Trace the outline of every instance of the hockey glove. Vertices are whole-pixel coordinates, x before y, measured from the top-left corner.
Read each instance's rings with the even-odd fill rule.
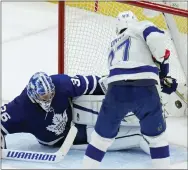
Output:
[[[158,66],[159,70],[159,78],[162,79],[166,77],[169,72],[169,65],[167,62],[165,65],[165,61],[167,60],[165,60],[161,63],[154,58],[153,59],[154,61],[157,66]]]
[[[160,69],[159,74],[159,78],[162,79],[166,77],[169,72],[169,65],[168,60],[170,55],[170,51],[168,49],[167,51],[166,49],[165,54],[163,58],[165,59],[161,62],[159,61],[154,57],[153,56],[153,60],[159,69]]]
[[[161,89],[162,87],[162,92],[167,94],[171,94],[171,93],[176,91],[178,85],[177,80],[169,76],[165,77],[167,78],[160,79]]]

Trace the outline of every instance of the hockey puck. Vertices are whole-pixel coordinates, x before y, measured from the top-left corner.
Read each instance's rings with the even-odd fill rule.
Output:
[[[182,107],[182,103],[178,100],[174,102],[176,103],[175,104],[178,109],[180,109]]]

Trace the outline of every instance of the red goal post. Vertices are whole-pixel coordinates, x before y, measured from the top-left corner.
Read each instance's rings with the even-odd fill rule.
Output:
[[[98,69],[102,70],[105,61],[104,56],[103,51],[101,48],[102,45],[104,49],[109,47],[106,42],[106,38],[100,38],[102,33],[106,36],[112,37],[111,33],[106,33],[108,28],[103,28],[99,26],[100,23],[104,25],[106,21],[106,18],[110,20],[116,17],[118,13],[127,10],[132,10],[137,16],[139,20],[147,19],[153,22],[162,29],[165,29],[169,31],[170,24],[166,24],[167,20],[169,20],[171,15],[168,14],[173,14],[173,15],[177,29],[182,33],[186,35],[188,30],[187,31],[188,17],[188,10],[173,7],[168,5],[156,3],[145,1],[113,1],[114,2],[90,1],[85,2],[81,1],[69,1],[65,2],[61,0],[58,5],[58,73],[79,74],[92,74],[99,74]],[[187,60],[186,54],[183,54],[182,50],[179,50],[175,49],[173,53],[175,60],[173,61],[174,69],[171,70],[183,81],[186,82],[185,70],[187,69],[187,64],[185,67],[185,60]],[[145,16],[149,14],[153,12],[156,13],[156,11],[162,12],[159,15],[159,13],[155,16]],[[98,38],[98,43],[96,42],[89,46],[90,42]],[[176,42],[176,44],[172,44],[173,48],[181,45]],[[97,59],[93,60],[96,56],[88,54],[91,53],[96,53]],[[170,39],[177,39],[177,37],[171,37],[175,35],[171,35]],[[88,52],[94,48],[96,52]],[[171,32],[174,27],[170,21],[172,29],[170,28]],[[101,71],[101,74],[105,74],[105,71]],[[96,32],[100,32],[101,34],[94,34]],[[82,55],[86,55],[86,57],[82,58]],[[89,41],[89,37],[93,37]],[[183,59],[179,58],[180,55]],[[101,20],[98,24],[98,20]],[[168,43],[171,44],[170,40]],[[69,30],[74,30],[72,32]],[[96,28],[96,30],[92,30]]]

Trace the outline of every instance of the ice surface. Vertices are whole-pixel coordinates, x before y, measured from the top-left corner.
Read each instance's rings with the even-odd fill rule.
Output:
[[[105,157],[101,165],[101,168],[109,168],[113,169],[114,168],[123,169],[127,168],[134,169],[151,168],[150,160],[150,156],[146,154],[142,151],[138,149],[131,149],[127,150],[119,151],[108,152]],[[3,164],[2,168],[8,168],[11,164],[11,167],[18,168],[31,168],[29,169],[35,168],[40,169],[38,168],[43,168],[48,169],[53,168],[62,169],[60,168],[70,169],[79,168],[81,165],[81,161],[83,157],[84,153],[84,151],[76,150],[71,150],[62,162],[57,164],[51,164],[35,163],[16,161],[3,160]],[[14,149],[23,150],[43,152],[54,152],[58,149],[56,148],[50,148],[45,146],[41,146],[36,140],[35,137],[30,134],[16,134],[12,135],[8,135],[6,139],[7,139],[7,146],[10,148]],[[185,147],[180,146],[176,145],[170,145],[171,155],[171,162],[174,164],[185,162],[187,159],[187,148]]]
[[[167,130],[170,144],[171,160],[173,170],[177,168],[186,169],[187,167],[187,137],[186,139],[187,131],[187,123],[186,119],[178,118],[171,118],[171,117],[167,119],[167,124],[169,125]],[[138,169],[151,168],[150,156],[146,154],[142,151],[137,148],[119,151],[108,152],[105,157],[101,165],[101,168],[113,169],[114,168],[119,169],[123,169],[127,168],[132,169]],[[2,168],[14,168],[25,169],[23,168],[32,169],[34,168],[39,169],[45,168],[46,169],[54,168],[57,169],[64,169],[62,168],[68,169],[79,168],[85,151],[75,150],[71,150],[62,162],[57,164],[50,164],[34,163],[17,161],[3,160],[2,163]],[[49,152],[54,152],[58,150],[58,148],[50,148],[39,144],[33,135],[25,133],[19,133],[15,134],[6,136],[7,143],[7,147],[11,149],[24,150],[28,151]]]
[[[57,73],[57,6],[49,3],[31,2],[2,2],[2,35],[3,39],[2,44],[2,76],[3,84],[2,82],[3,100],[11,100],[20,93],[27,83],[31,75],[37,71],[44,71],[49,74],[53,74]],[[171,118],[167,120],[168,126],[167,130],[171,144],[170,146],[171,154],[171,160],[174,165],[173,167],[186,169],[187,165],[187,119]],[[124,151],[108,152],[100,168],[150,168],[150,160],[148,155],[137,149],[133,149]],[[71,150],[65,158],[64,161],[59,164],[47,164],[2,160],[2,168],[33,168],[38,168],[36,169],[45,168],[45,169],[52,168],[79,168],[84,151]],[[9,148],[27,150],[38,151],[53,152],[57,150],[39,145],[33,136],[29,134],[16,134],[7,136],[7,144]]]

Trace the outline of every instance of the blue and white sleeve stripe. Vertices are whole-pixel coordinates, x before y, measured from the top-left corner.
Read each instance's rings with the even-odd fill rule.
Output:
[[[156,33],[160,33],[164,34],[164,31],[163,31],[158,28],[154,26],[150,26],[146,28],[143,32],[143,36],[145,41],[147,41],[147,38],[150,34],[155,32]]]
[[[84,93],[82,94],[86,94],[88,90],[90,82],[89,84],[89,82],[88,78],[85,76],[83,76],[84,79],[86,84]]]
[[[62,91],[72,97],[76,97],[77,96],[93,94],[96,95],[102,95],[102,90],[98,82],[100,78],[99,77],[94,75],[85,76],[79,75],[77,75],[73,77],[65,76],[63,76],[61,83],[63,87],[61,90]],[[59,78],[61,77],[57,77],[57,79]]]
[[[97,81],[96,76],[92,76],[93,80],[93,87],[91,91],[90,90],[89,94],[93,94],[93,93],[95,90],[97,86]]]
[[[87,86],[86,90],[84,94],[93,94],[97,87],[98,83],[97,77],[92,75],[90,76],[86,76],[85,79],[87,79],[88,84],[88,88]]]

